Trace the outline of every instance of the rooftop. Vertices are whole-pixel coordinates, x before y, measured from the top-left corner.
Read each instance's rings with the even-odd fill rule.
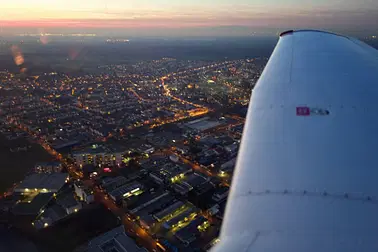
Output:
[[[159,212],[154,214],[154,218],[158,220],[158,221],[162,221],[163,219],[177,211],[183,208],[185,204],[181,201],[178,201],[176,202],[164,209]]]
[[[78,155],[91,154],[95,154],[104,153],[108,151],[102,146],[94,145],[85,148],[81,150],[76,151],[72,154],[74,155]]]
[[[75,198],[74,199],[73,193],[68,193],[62,197],[57,199],[57,204],[63,207],[64,208],[70,208],[79,204]]]
[[[43,173],[41,174],[32,174],[26,177],[14,190],[16,192],[22,192],[35,189],[40,190],[46,189],[46,191],[51,191],[55,192],[57,191],[62,187],[63,187],[68,177],[68,173],[55,173],[47,174]]]
[[[197,228],[200,225],[207,220],[206,219],[206,218],[202,216],[200,216],[192,221],[190,224],[176,232],[175,236],[180,240],[183,242],[185,242],[189,243],[195,240],[196,238],[196,234],[199,232]]]
[[[41,209],[43,209],[52,198],[53,197],[53,193],[39,193],[38,195],[34,197],[32,201],[29,202],[31,203],[26,202],[22,202],[15,205],[12,211],[15,215],[35,215],[39,214]]]
[[[236,157],[228,161],[221,165],[221,170],[229,169],[233,169],[236,163]]]
[[[119,187],[127,183],[128,181],[129,180],[122,176],[118,176],[116,177],[107,177],[102,180],[102,188],[103,188],[107,191],[111,191],[118,187]]]
[[[171,202],[175,200],[175,197],[169,194],[166,194],[158,199],[158,200],[153,202],[139,211],[135,213],[137,214],[135,215],[141,216],[145,215],[147,212],[148,214],[160,211],[171,204]]]
[[[170,220],[165,222],[164,225],[167,229],[171,228],[171,227],[181,221],[185,220],[185,218],[187,218],[191,215],[197,212],[198,210],[197,208],[193,207],[191,207]]]
[[[192,190],[193,189],[189,184],[180,182],[178,183],[173,184],[173,189],[177,192],[182,193],[180,194],[185,194]]]
[[[191,129],[197,130],[200,131],[204,131],[218,126],[222,124],[221,122],[217,121],[211,121],[207,119],[203,118],[202,120],[200,119],[186,123],[185,126]]]
[[[60,206],[56,204],[52,205],[54,206],[48,207],[45,211],[43,215],[49,218],[54,222],[66,216],[66,213],[64,209]]]
[[[229,191],[229,187],[219,187],[219,189],[218,187],[214,193],[215,194],[219,194],[220,195],[226,193],[230,192]]]
[[[146,251],[142,248],[139,248],[131,238],[126,235],[123,226],[120,226],[107,232],[91,240],[88,245],[86,252],[139,252]]]
[[[198,173],[192,173],[194,174],[187,175],[187,176],[184,180],[186,183],[193,187],[196,187],[208,181],[209,180],[202,175],[196,174]]]
[[[36,168],[38,166],[59,166],[63,164],[61,162],[53,161],[51,162],[39,162],[35,164]]]
[[[128,197],[132,195],[132,192],[141,190],[143,187],[144,186],[140,183],[136,181],[131,183],[123,185],[117,188],[110,192],[109,191],[109,195],[114,197],[114,198],[118,199],[122,197]]]
[[[158,201],[168,195],[170,194],[164,190],[160,190],[154,193],[148,192],[149,191],[142,193],[143,194],[137,196],[133,196],[127,199],[127,207],[131,212],[135,212],[140,210],[157,201]]]
[[[172,163],[167,163],[159,170],[160,174],[161,174],[168,177],[173,177],[183,173],[186,173],[191,171],[191,167],[183,165],[180,165]]]
[[[85,148],[78,150],[73,153],[73,155],[78,155],[93,154],[108,153],[106,154],[114,153],[118,153],[125,152],[127,149],[123,146],[122,146],[115,144],[106,144],[108,145],[100,144],[93,144],[93,145],[85,147]]]

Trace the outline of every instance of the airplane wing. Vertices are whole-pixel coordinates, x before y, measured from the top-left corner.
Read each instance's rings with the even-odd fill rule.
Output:
[[[213,248],[213,252],[243,251],[286,252],[335,252],[378,251],[378,51],[359,41],[343,36],[321,31],[302,30],[283,32],[269,61],[252,94],[232,185],[221,232],[220,242]]]

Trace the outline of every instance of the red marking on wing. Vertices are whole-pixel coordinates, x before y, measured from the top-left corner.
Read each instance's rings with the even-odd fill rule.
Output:
[[[299,116],[309,116],[310,114],[310,108],[306,107],[297,107],[296,110],[296,115]]]

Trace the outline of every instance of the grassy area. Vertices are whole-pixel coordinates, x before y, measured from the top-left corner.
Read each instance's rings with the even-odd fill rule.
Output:
[[[38,144],[30,143],[25,139],[7,140],[4,136],[0,135],[0,188],[0,192],[4,192],[16,182],[18,182],[23,179],[26,173],[38,162],[50,161],[54,159],[41,147]],[[25,146],[30,146],[27,151],[13,152],[10,151],[10,148],[21,147]]]
[[[55,225],[39,231],[35,240],[36,245],[39,247],[41,252],[66,252],[73,251],[75,248],[84,244],[89,240],[120,225],[117,218],[107,209],[101,205],[91,205],[90,208],[80,210],[79,212],[56,224]]]

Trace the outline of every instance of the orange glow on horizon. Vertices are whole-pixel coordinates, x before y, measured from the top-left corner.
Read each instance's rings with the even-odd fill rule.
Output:
[[[166,27],[173,28],[180,28],[187,27],[185,28],[196,27],[206,27],[224,25],[232,25],[232,22],[218,21],[207,21],[207,22],[199,20],[190,22],[191,21],[182,21],[178,20],[173,22],[169,19],[153,20],[109,20],[105,19],[103,20],[99,19],[93,20],[80,20],[74,19],[70,20],[64,19],[51,19],[47,20],[30,20],[16,21],[10,20],[2,21],[2,27],[14,27],[37,28],[105,28],[162,28]]]
[[[244,26],[252,26],[258,23],[263,24],[262,19],[266,20],[267,16],[266,13],[267,9],[265,6],[263,12],[261,6],[250,6],[230,4],[217,4],[215,9],[213,3],[195,3],[185,0],[180,3],[172,0],[157,0],[146,3],[142,0],[136,1],[131,5],[121,0],[104,1],[100,0],[83,0],[79,1],[73,0],[57,0],[53,1],[45,0],[15,0],[2,6],[2,10],[0,14],[0,23],[1,27],[17,28],[17,27],[28,28],[187,28],[196,27],[229,26],[239,25]],[[274,12],[273,10],[268,17]]]
[[[362,7],[357,0],[344,0],[337,4],[329,3],[333,1],[319,0],[298,1],[294,0],[278,0],[274,1],[258,0],[249,1],[243,0],[226,1],[206,0],[136,0],[132,1],[116,0],[105,1],[101,0],[14,0],[2,2],[0,14],[0,28],[44,28],[101,28],[105,29],[118,28],[144,29],[165,28],[179,29],[184,28],[218,27],[229,26],[228,30],[237,35],[238,29],[233,28],[243,27],[244,31],[239,30],[244,34],[249,34],[249,28],[300,28],[355,27],[362,27],[376,30],[376,13],[378,5],[374,0]],[[211,32],[218,33],[221,31],[213,30]]]

